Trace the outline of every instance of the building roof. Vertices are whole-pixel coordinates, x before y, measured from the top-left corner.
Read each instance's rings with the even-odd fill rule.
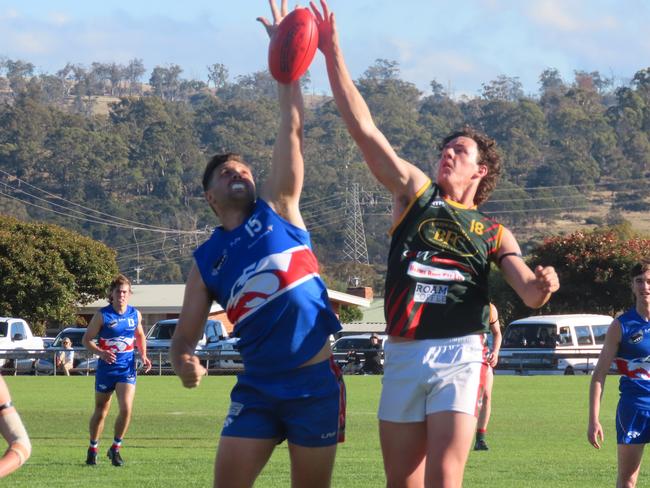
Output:
[[[129,304],[140,310],[141,313],[154,314],[179,313],[182,306],[185,288],[185,284],[149,284],[145,285],[132,285],[132,295],[129,300]],[[91,314],[108,304],[107,300],[103,298],[79,308],[79,313],[84,314]],[[215,313],[223,310],[221,306],[214,302],[209,313]]]
[[[141,313],[152,314],[179,313],[182,307],[185,287],[185,284],[147,284],[145,285],[132,285],[132,289],[133,293],[128,303],[141,311]],[[328,294],[331,300],[347,305],[354,305],[366,308],[370,306],[370,300],[349,294],[332,290],[328,290]],[[79,307],[79,313],[84,314],[90,314],[107,305],[107,299],[101,299],[86,305]],[[213,302],[210,313],[216,313],[223,311],[222,307],[215,302]]]
[[[379,297],[374,299],[373,299],[368,308],[362,309],[363,317],[359,322],[372,323],[381,323],[385,326],[384,303],[384,297]]]
[[[376,298],[371,301],[370,305],[366,308],[361,310],[363,315],[361,320],[342,324],[341,334],[363,333],[368,332],[383,333],[386,328],[386,324],[384,314],[384,298]]]
[[[346,335],[361,333],[381,333],[385,332],[386,328],[386,322],[354,322],[352,323],[341,323],[342,328],[339,334]]]
[[[327,291],[330,299],[341,303],[345,305],[355,305],[360,307],[367,308],[371,306],[371,300],[366,299],[358,296],[333,290],[328,289]]]

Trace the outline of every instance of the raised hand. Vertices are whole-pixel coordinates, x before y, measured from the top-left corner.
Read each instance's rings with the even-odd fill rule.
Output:
[[[334,15],[330,10],[325,0],[320,0],[322,10],[322,14],[313,1],[310,1],[310,6],[315,17],[319,33],[319,41],[318,48],[326,55],[338,41],[337,36]]]
[[[263,17],[258,17],[256,20],[263,24],[269,36],[272,37],[281,21],[288,13],[288,8],[287,6],[288,0],[281,0],[281,6],[279,11],[275,1],[276,0],[269,0],[269,4],[272,12],[273,20],[272,24],[267,18]]]

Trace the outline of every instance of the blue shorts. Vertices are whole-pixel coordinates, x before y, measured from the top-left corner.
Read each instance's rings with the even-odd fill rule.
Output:
[[[650,410],[641,408],[619,401],[616,416],[617,444],[645,444],[650,442]]]
[[[102,393],[109,393],[115,390],[115,386],[117,383],[136,384],[136,371],[135,364],[131,363],[125,366],[101,364],[99,361],[95,378],[95,391]]]
[[[221,436],[266,439],[277,439],[279,443],[286,439],[293,444],[308,447],[320,447],[332,445],[344,441],[346,396],[341,370],[331,358],[322,362],[271,376],[253,376],[241,374],[231,393],[231,405],[222,430]]]

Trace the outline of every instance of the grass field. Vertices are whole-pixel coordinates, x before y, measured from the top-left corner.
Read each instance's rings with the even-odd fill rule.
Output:
[[[127,465],[121,468],[113,468],[104,454],[111,442],[114,411],[110,416],[100,446],[100,466],[90,467],[84,465],[87,443],[87,424],[92,409],[94,377],[22,377],[5,377],[32,440],[33,453],[29,463],[4,482],[15,488],[105,486],[110,483],[120,487],[211,487],[213,461],[221,422],[225,414],[234,377],[207,377],[199,389],[185,391],[175,377],[141,377],[138,382],[134,417],[122,450]],[[498,376],[495,383],[493,414],[488,435],[490,452],[472,452],[466,471],[464,487],[568,488],[613,486],[616,474],[614,417],[618,378],[608,378],[602,418],[606,436],[604,448],[598,452],[586,443],[588,377]],[[380,388],[380,376],[347,376],[348,406],[347,440],[338,449],[333,487],[381,487],[385,484],[377,434],[376,409]],[[256,484],[260,487],[289,487],[287,443],[279,446]],[[650,486],[650,473],[642,468],[639,486]]]

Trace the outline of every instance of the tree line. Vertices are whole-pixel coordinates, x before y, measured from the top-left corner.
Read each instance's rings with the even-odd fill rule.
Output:
[[[107,244],[117,252],[117,266],[133,278],[137,267],[146,282],[183,282],[192,249],[206,237],[216,221],[202,199],[200,179],[208,155],[218,152],[238,151],[251,163],[260,181],[268,171],[278,121],[275,82],[266,71],[231,78],[226,67],[217,63],[208,68],[208,82],[182,79],[182,69],[176,65],[153,68],[146,91],[142,82],[145,70],[142,60],[134,59],[126,65],[93,62],[90,67],[69,64],[53,74],[37,74],[30,62],[4,59],[0,64],[5,89],[0,108],[0,213],[23,219],[53,222]],[[537,94],[525,94],[517,77],[502,76],[483,84],[480,95],[455,98],[434,78],[427,94],[402,77],[398,63],[379,58],[356,82],[381,128],[401,156],[430,173],[439,156],[438,142],[449,132],[464,125],[471,125],[496,138],[504,157],[505,173],[498,188],[483,210],[509,225],[552,220],[562,213],[585,205],[585,196],[596,188],[613,194],[613,210],[648,211],[650,203],[645,190],[650,174],[650,68],[640,69],[627,84],[618,86],[597,72],[576,72],[573,80],[565,80],[551,67],[540,74]],[[387,253],[390,203],[388,196],[374,181],[341,121],[333,101],[327,96],[307,96],[305,135],[306,181],[301,206],[330,287],[341,289],[352,271],[381,292],[383,267]],[[370,267],[354,266],[341,260],[350,203],[347,190],[354,182],[363,188],[362,203]],[[98,96],[118,96],[107,115],[94,115],[92,108]]]

